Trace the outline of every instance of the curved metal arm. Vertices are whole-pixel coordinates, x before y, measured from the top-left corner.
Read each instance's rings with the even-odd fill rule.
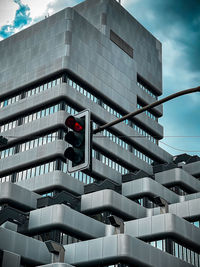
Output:
[[[98,128],[93,130],[93,134],[95,134],[102,131],[107,128],[112,126],[125,120],[129,118],[137,115],[147,110],[152,109],[152,108],[157,106],[168,101],[178,97],[184,95],[196,92],[200,92],[200,86],[194,88],[188,89],[181,91],[178,92],[170,95],[164,98],[146,106],[136,111],[129,113],[121,118],[120,118],[116,120],[99,127]]]

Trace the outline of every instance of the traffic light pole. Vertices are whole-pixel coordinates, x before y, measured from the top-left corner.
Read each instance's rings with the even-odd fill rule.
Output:
[[[126,115],[116,120],[101,126],[96,129],[93,130],[92,134],[95,134],[100,132],[106,129],[123,121],[139,114],[145,111],[153,108],[161,104],[169,101],[180,96],[196,92],[200,92],[200,86],[193,88],[184,90],[170,95],[164,98],[146,106],[136,111],[129,113]]]

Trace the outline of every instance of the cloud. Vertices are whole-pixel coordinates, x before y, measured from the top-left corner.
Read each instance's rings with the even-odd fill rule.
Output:
[[[15,12],[15,16],[12,22],[12,23],[4,25],[0,28],[0,36],[1,38],[5,38],[10,36],[18,30],[21,29],[26,25],[30,23],[32,19],[30,17],[30,9],[27,5],[21,4],[23,3],[19,0],[14,0],[14,3],[18,5],[18,7],[16,11]]]
[[[2,38],[6,38],[13,34],[14,32],[12,25],[5,25],[1,27],[0,31],[0,35]]]
[[[37,20],[36,19],[41,17],[43,18],[47,15],[49,11],[48,8],[48,4],[55,2],[57,1],[55,0],[33,0],[22,0],[25,5],[29,6],[30,10],[30,15],[33,20]]]
[[[185,53],[185,57],[188,63],[189,68],[194,71],[198,71],[200,68],[200,48],[199,50],[200,44],[200,0],[181,1],[183,0],[166,0],[168,1],[159,0],[155,1],[151,0],[135,1],[132,5],[128,5],[128,8],[130,8],[132,14],[152,33],[157,36],[158,33],[162,33],[162,42],[166,39],[172,39],[178,43],[176,44],[184,47]]]
[[[164,130],[164,134],[165,138],[161,141],[168,145],[173,147],[184,151],[190,154],[196,154],[200,155],[200,131],[199,124],[200,111],[198,106],[191,105],[192,101],[190,101],[190,96],[183,96],[177,99],[164,104],[164,115],[160,121],[165,126]],[[170,148],[165,145],[161,143],[160,145],[174,155],[179,154],[184,152],[177,150]],[[195,98],[199,97],[200,102],[200,94],[196,93],[191,95]],[[199,137],[192,137],[194,136],[199,136]]]
[[[45,18],[46,16],[51,15],[67,7],[73,6],[82,2],[84,0],[33,0],[0,0],[0,7],[2,11],[2,15],[0,12],[0,41],[23,29]],[[9,14],[6,17],[5,14]]]
[[[13,1],[19,5],[19,8],[17,9],[13,25],[14,28],[18,28],[22,27],[27,24],[31,21],[30,14],[30,8],[26,5],[22,4],[20,0],[15,0]]]
[[[75,5],[83,1],[83,0],[40,0],[22,0],[24,4],[28,5],[30,9],[30,15],[32,19],[32,23],[38,22],[39,21],[45,18],[45,16],[52,15],[57,12],[67,7],[70,7]]]
[[[185,89],[197,86],[199,83],[200,69],[197,70],[199,71],[194,71],[190,68],[190,64],[188,64],[187,56],[187,52],[185,48],[182,44],[178,42],[173,39],[166,39],[163,37],[160,38],[165,40],[162,42],[163,48],[163,69],[164,81],[164,85],[166,92],[164,93],[172,93],[178,90]]]
[[[13,22],[18,5],[12,0],[0,0],[0,27],[4,26],[5,25],[11,24]]]
[[[155,1],[151,0],[146,0],[142,1],[137,1],[131,6],[129,8],[132,14],[151,32],[163,43],[163,65],[164,87],[164,93],[168,93],[179,90],[194,87],[199,85],[200,69],[200,29],[199,25],[200,21],[200,4],[199,0],[184,1],[180,0],[175,1],[171,0],[166,1],[160,0]],[[191,96],[191,100],[196,99]]]
[[[153,25],[159,27],[162,32],[167,38],[172,39],[178,43],[176,44],[181,44],[185,50],[185,55],[188,63],[188,67],[193,71],[196,71],[200,69],[200,48],[199,50],[200,44],[200,29],[199,25],[200,19],[200,0],[195,0],[185,1],[179,0],[175,1],[171,0],[165,1],[160,0],[156,1],[151,1],[151,9],[157,17],[157,22],[158,20],[160,25]]]

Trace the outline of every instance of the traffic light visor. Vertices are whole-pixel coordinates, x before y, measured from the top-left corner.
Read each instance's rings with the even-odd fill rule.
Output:
[[[70,116],[66,119],[65,124],[66,126],[72,129],[73,129],[76,121],[74,117],[72,116]]]

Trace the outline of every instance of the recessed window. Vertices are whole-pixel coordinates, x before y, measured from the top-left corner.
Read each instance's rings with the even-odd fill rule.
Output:
[[[111,30],[110,31],[110,40],[113,42],[127,54],[132,58],[133,58],[133,48],[121,38],[115,33]]]

